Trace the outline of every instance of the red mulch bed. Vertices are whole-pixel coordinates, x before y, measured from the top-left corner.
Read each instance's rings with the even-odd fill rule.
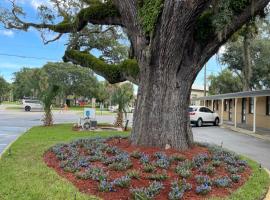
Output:
[[[135,188],[146,187],[150,185],[150,180],[146,178],[150,173],[143,172],[142,167],[138,159],[131,158],[133,165],[132,169],[140,170],[141,174],[141,178],[139,180],[135,179],[131,179],[131,183],[130,187],[125,189],[117,188],[117,192],[98,192],[98,182],[91,180],[82,180],[77,178],[73,173],[65,172],[60,166],[60,161],[56,157],[54,153],[47,151],[44,156],[44,160],[47,165],[55,170],[61,176],[72,182],[80,191],[88,194],[95,195],[102,198],[106,200],[123,200],[132,199],[128,188]],[[193,169],[191,177],[186,179],[188,183],[192,184],[192,191],[186,191],[182,199],[187,200],[199,200],[208,198],[213,197],[223,197],[227,196],[240,187],[244,184],[249,177],[251,173],[251,169],[247,166],[246,169],[241,175],[240,183],[232,183],[232,186],[229,188],[219,188],[212,186],[211,192],[207,195],[197,195],[195,191],[197,184],[194,177],[202,173],[197,169]],[[143,152],[147,154],[152,156],[155,152],[163,152],[168,156],[176,153],[180,154],[184,156],[190,160],[196,155],[200,153],[207,153],[211,155],[207,148],[198,146],[193,147],[187,151],[179,151],[172,149],[166,150],[162,150],[158,148],[132,146],[127,139],[113,139],[107,142],[109,145],[116,146],[121,149],[127,152],[131,153],[136,150]],[[156,200],[163,200],[168,199],[168,194],[170,191],[171,186],[171,182],[177,178],[180,180],[181,178],[174,171],[176,164],[172,164],[167,171],[169,178],[161,182],[163,183],[164,189],[161,190],[160,194],[155,197]],[[125,175],[127,171],[109,171],[108,167],[100,162],[92,162],[91,165],[99,166],[102,167],[108,171],[110,179],[114,179]],[[221,176],[231,176],[225,169],[224,164],[219,167],[217,167],[213,175],[209,175],[210,178],[213,178]],[[163,171],[158,169],[157,173]]]

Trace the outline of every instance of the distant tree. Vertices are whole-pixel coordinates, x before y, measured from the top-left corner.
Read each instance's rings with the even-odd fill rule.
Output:
[[[73,95],[76,97],[81,96],[91,98],[96,96],[97,94],[97,89],[99,84],[97,79],[91,69],[81,67],[73,64],[60,62],[58,63],[48,63],[43,67],[45,71],[48,75],[48,81],[54,83],[54,84],[59,86],[59,96],[60,96],[64,99],[69,95]]]
[[[112,95],[112,103],[116,105],[118,105],[118,109],[117,116],[115,124],[118,127],[123,127],[123,112],[127,113],[126,112],[126,109],[133,98],[134,98],[133,93],[133,85],[130,83],[122,83],[124,84],[119,84],[115,89]]]
[[[6,95],[10,88],[9,83],[2,77],[0,77],[0,104],[2,101],[4,96]]]
[[[216,75],[210,75],[208,78],[210,82],[209,90],[209,94],[212,95],[222,94],[229,93],[238,92],[242,91],[243,86],[239,77],[238,76],[233,74],[229,69],[226,69],[222,71],[222,72],[215,76]]]
[[[103,104],[108,103],[111,97],[111,95],[110,90],[108,86],[109,86],[109,83],[105,81],[101,81],[98,86],[97,92],[97,96],[96,97],[98,102],[102,103]]]
[[[255,89],[260,89],[264,87],[269,87],[269,77],[268,75],[270,71],[270,60],[269,54],[270,42],[269,38],[270,34],[270,25],[267,19],[258,18],[251,21],[247,24],[242,27],[239,31],[235,33],[231,39],[227,44],[225,53],[220,58],[221,63],[227,65],[229,69],[238,75],[243,85],[243,91]]]
[[[26,96],[29,97],[33,97],[37,98],[39,91],[39,77],[40,69],[36,68],[28,68],[24,67],[19,71],[14,73],[14,80],[13,84],[14,90],[14,95],[15,99],[21,99]]]

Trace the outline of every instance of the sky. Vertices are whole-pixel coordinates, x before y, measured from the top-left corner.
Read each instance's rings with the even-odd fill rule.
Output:
[[[66,37],[54,42],[47,45],[44,45],[39,32],[31,28],[28,32],[9,30],[7,30],[0,26],[0,76],[2,76],[9,82],[13,82],[13,73],[19,71],[23,67],[31,67],[29,68],[41,67],[48,62],[55,62],[62,61],[62,57],[64,54],[65,49],[65,45],[67,42]],[[24,8],[29,20],[35,20],[37,15],[36,10],[39,5],[43,3],[48,3],[48,0],[17,0]],[[207,64],[207,76],[211,74],[217,74],[221,71],[222,67],[217,61],[217,57],[216,55],[211,58]],[[199,86],[203,86],[204,76],[204,69],[199,74],[194,83],[195,85]],[[0,6],[4,6],[4,7],[8,5],[8,0],[3,0],[0,2]],[[102,79],[100,76],[98,79]]]

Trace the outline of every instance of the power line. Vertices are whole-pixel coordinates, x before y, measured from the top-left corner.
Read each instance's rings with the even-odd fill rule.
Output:
[[[0,53],[0,57],[1,56],[16,57],[26,59],[34,59],[39,60],[54,61],[60,61],[57,59],[51,58],[41,57],[27,56],[22,55],[10,54],[4,53]]]

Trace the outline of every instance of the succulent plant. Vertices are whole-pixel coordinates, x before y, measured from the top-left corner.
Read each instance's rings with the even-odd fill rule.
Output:
[[[211,185],[212,185],[212,182],[209,176],[205,175],[196,175],[195,178],[197,183],[199,184],[203,184],[206,185],[204,184]]]
[[[225,176],[225,177],[216,178],[214,181],[214,185],[218,187],[229,187],[230,186],[232,181],[231,180],[229,177]]]
[[[199,194],[204,195],[208,194],[211,190],[211,186],[210,186],[206,184],[203,184],[196,187],[196,193]]]

